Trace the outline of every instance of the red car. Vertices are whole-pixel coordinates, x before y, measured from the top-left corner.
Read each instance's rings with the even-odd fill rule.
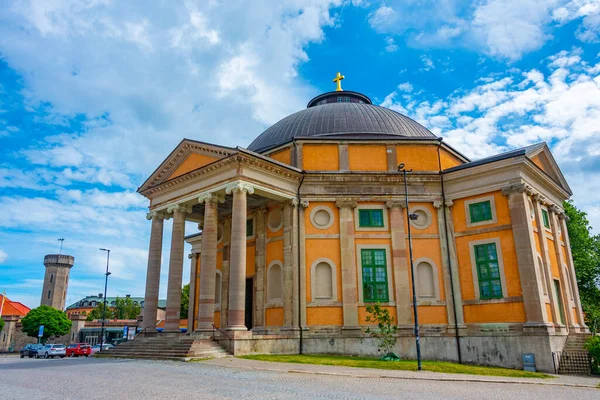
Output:
[[[73,343],[68,346],[66,350],[66,356],[69,357],[73,357],[84,356],[88,357],[92,352],[92,349],[90,345],[86,343]]]

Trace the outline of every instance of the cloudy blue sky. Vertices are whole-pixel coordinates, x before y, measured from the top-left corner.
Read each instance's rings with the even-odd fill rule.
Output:
[[[273,122],[302,108],[311,97],[334,88],[331,80],[338,70],[345,75],[344,88],[364,92],[376,103],[410,115],[473,159],[544,140],[548,142],[573,189],[575,203],[589,213],[593,226],[600,228],[600,79],[600,0],[400,0],[394,1],[326,0],[220,1],[6,0],[0,9],[0,290],[6,288],[8,297],[34,307],[39,305],[44,254],[58,252],[58,237],[65,237],[64,251],[77,257],[72,271],[67,303],[103,290],[104,255],[97,248],[112,248],[109,295],[143,295],[149,230],[145,215],[147,202],[134,191],[183,137],[229,145],[246,145]],[[165,275],[160,294],[166,293]],[[162,269],[166,273],[167,248]],[[189,224],[186,234],[197,229]]]

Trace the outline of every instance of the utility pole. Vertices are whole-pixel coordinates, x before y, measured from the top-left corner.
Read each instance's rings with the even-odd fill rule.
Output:
[[[103,350],[104,339],[105,329],[105,319],[107,303],[106,299],[107,291],[107,285],[108,277],[111,273],[109,271],[109,265],[110,249],[99,248],[99,250],[107,252],[107,260],[105,278],[105,283],[103,303],[102,321],[101,330],[101,343],[100,341],[101,346],[99,351],[102,352]]]

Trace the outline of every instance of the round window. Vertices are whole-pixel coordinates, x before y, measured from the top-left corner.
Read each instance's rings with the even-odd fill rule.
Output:
[[[311,222],[314,227],[318,229],[327,229],[332,225],[334,221],[334,217],[333,213],[329,207],[323,206],[318,206],[313,209],[310,216]]]

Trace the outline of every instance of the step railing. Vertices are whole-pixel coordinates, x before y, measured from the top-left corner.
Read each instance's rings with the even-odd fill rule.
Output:
[[[592,370],[592,361],[590,353],[584,350],[580,351],[557,351],[552,353],[554,368],[556,374],[567,374],[586,375],[590,375]]]
[[[213,342],[215,339],[215,332],[218,331],[226,337],[227,337],[228,341],[227,351],[230,353],[234,353],[231,350],[231,342],[232,338],[222,329],[218,327],[217,327],[213,324],[212,323],[213,332],[212,330]]]

